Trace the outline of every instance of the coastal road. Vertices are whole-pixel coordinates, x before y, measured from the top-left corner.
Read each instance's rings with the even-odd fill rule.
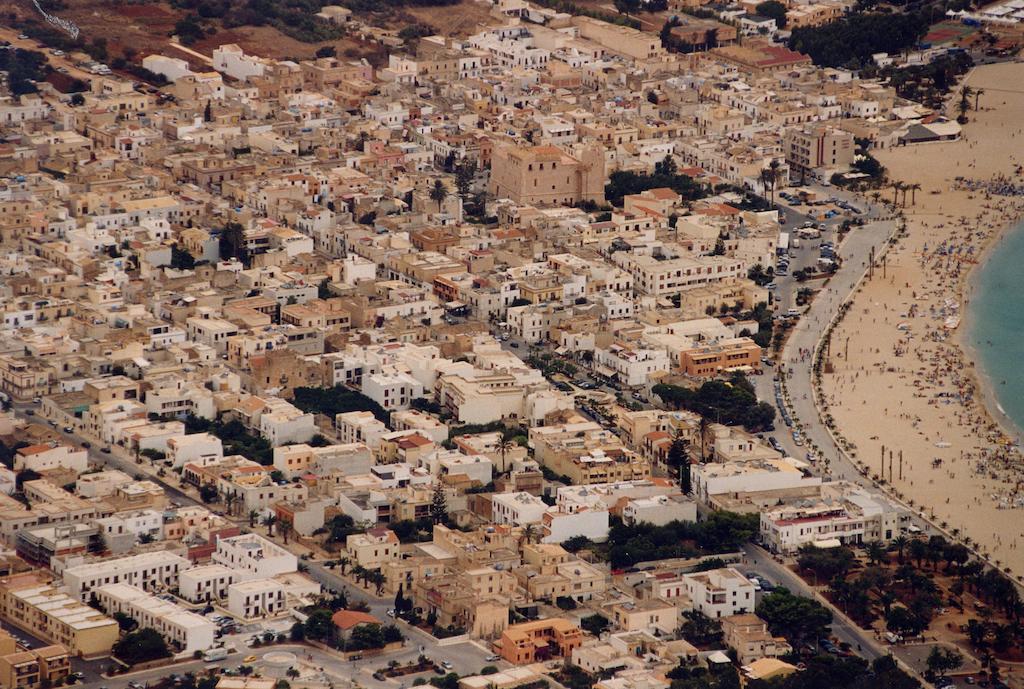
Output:
[[[800,351],[812,352],[836,311],[849,296],[866,269],[872,249],[878,254],[895,228],[895,220],[870,220],[865,225],[853,228],[837,251],[843,262],[841,267],[820,290],[808,309],[792,329],[776,369],[786,378],[793,418],[803,426],[803,435],[822,450],[830,465],[832,478],[864,482],[857,468],[842,456],[818,416],[812,394],[812,358],[809,354],[801,358]],[[788,429],[780,425],[775,435],[789,455],[803,458],[811,442],[797,448]],[[759,398],[773,403],[774,397],[771,378],[762,375],[755,382]],[[840,352],[842,343],[833,343],[832,356]],[[876,218],[879,210],[872,208],[867,217]],[[867,205],[862,199],[855,204],[863,208]]]
[[[834,637],[840,642],[845,642],[857,654],[870,661],[887,654],[884,648],[876,641],[871,633],[862,629],[840,612],[813,588],[788,568],[774,559],[767,551],[756,545],[749,544],[744,546],[745,560],[739,568],[744,574],[755,573],[763,575],[775,585],[784,587],[794,594],[816,600],[833,611],[834,618],[831,626]]]

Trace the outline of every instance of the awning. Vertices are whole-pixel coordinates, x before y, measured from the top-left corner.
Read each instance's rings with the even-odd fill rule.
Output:
[[[826,539],[812,542],[812,545],[817,548],[822,549],[827,549],[839,547],[842,545],[841,540],[834,538],[830,539]]]

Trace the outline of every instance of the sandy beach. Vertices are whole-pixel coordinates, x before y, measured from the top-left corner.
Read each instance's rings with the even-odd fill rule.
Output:
[[[903,499],[974,543],[1016,576],[1024,574],[1024,504],[1024,491],[1024,460],[1008,447],[1007,436],[1017,438],[1020,432],[988,411],[999,411],[974,368],[974,355],[963,346],[964,299],[969,298],[969,274],[998,242],[1003,232],[1024,216],[1024,196],[1006,194],[1005,178],[1016,184],[1018,195],[1023,179],[1016,173],[1024,158],[1024,64],[1009,63],[976,68],[965,81],[973,89],[984,88],[979,112],[970,111],[962,140],[897,148],[876,152],[892,179],[921,186],[912,205],[910,192],[906,197],[907,234],[887,254],[884,265],[859,290],[848,313],[832,336],[832,373],[822,374],[823,398],[838,430],[873,476],[882,474],[884,445],[884,478]],[[893,200],[891,188],[881,198]]]

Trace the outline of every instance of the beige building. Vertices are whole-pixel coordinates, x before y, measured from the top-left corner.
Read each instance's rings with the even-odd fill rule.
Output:
[[[845,170],[854,162],[854,138],[852,133],[825,125],[819,125],[810,127],[789,129],[784,133],[783,144],[786,160],[790,167],[792,175],[800,176],[806,174],[812,174],[819,169],[823,172]]]
[[[349,535],[346,540],[346,549],[354,564],[361,566],[367,569],[379,569],[387,562],[398,559],[400,547],[399,539],[392,530],[381,527],[368,530],[364,533]]]
[[[603,151],[596,147],[585,147],[578,160],[554,145],[528,147],[500,146],[493,151],[489,192],[499,198],[507,198],[521,204],[550,205],[570,205],[586,200],[600,203],[604,201],[604,187],[605,175]]]
[[[107,656],[119,637],[119,626],[115,621],[65,593],[51,586],[48,578],[36,571],[0,579],[0,618],[36,637],[64,645],[71,654],[91,658]]]
[[[762,658],[776,658],[792,653],[792,648],[785,638],[775,637],[768,631],[766,623],[755,614],[741,614],[725,617],[721,621],[725,644],[736,651],[739,663],[745,665]]]

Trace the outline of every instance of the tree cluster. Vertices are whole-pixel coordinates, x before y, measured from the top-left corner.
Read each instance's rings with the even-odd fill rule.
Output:
[[[664,160],[656,164],[654,172],[650,174],[619,170],[611,173],[605,188],[605,197],[612,205],[621,206],[625,195],[637,194],[650,189],[661,188],[669,188],[681,195],[686,200],[693,201],[706,197],[710,191],[707,185],[700,184],[688,175],[678,174],[674,160],[667,155]]]
[[[788,45],[790,49],[809,55],[816,65],[828,67],[858,67],[871,63],[873,54],[879,53],[898,54],[916,44],[925,34],[930,23],[929,18],[924,13],[911,12],[899,14],[865,13],[848,16],[842,20],[815,27],[801,27],[793,30]]]
[[[691,411],[701,415],[712,421],[726,425],[741,425],[751,432],[757,432],[769,429],[775,417],[775,408],[766,403],[759,403],[751,383],[742,374],[736,373],[728,381],[711,380],[704,383],[696,390],[668,384],[656,384],[652,390],[669,407]]]
[[[833,614],[818,602],[812,599],[794,595],[784,588],[778,588],[763,597],[756,609],[756,614],[765,620],[772,634],[783,636],[795,647],[828,635]]]
[[[300,387],[295,388],[293,394],[293,404],[304,412],[323,414],[329,418],[334,419],[337,414],[353,411],[370,411],[380,422],[387,422],[389,418],[388,414],[378,403],[363,394],[340,385],[328,388]]]
[[[641,562],[681,557],[691,557],[735,551],[742,545],[753,540],[759,530],[759,519],[757,514],[744,515],[728,512],[712,512],[704,522],[686,522],[674,521],[660,527],[645,522],[633,525],[627,525],[618,520],[613,520],[608,539],[608,551],[610,564],[613,569],[629,567]]]

